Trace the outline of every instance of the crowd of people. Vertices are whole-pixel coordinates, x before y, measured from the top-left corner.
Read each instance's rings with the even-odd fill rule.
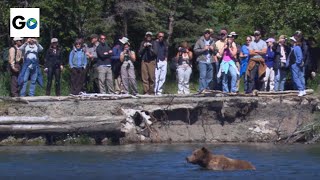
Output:
[[[215,36],[212,29],[204,29],[203,35],[195,43],[192,49],[189,45],[190,42],[182,41],[172,62],[176,70],[177,78],[178,94],[190,94],[189,83],[193,68],[192,64],[197,64],[199,72],[199,84],[198,93],[204,93],[211,90],[217,90],[234,94],[239,93],[240,79],[243,78],[245,93],[252,93],[254,89],[268,91],[283,91],[288,89],[286,85],[288,71],[292,73],[293,88],[299,91],[298,96],[305,96],[306,83],[309,78],[315,75],[314,69],[309,51],[309,44],[304,38],[301,31],[297,31],[293,36],[289,37],[282,35],[278,37],[271,37],[264,41],[260,31],[254,31],[253,36],[247,36],[245,44],[241,46],[236,43],[238,36],[235,32],[228,33],[227,29],[221,29],[219,35]],[[118,37],[112,47],[106,40],[106,35],[91,34],[90,39],[90,45],[86,45],[82,38],[76,39],[69,54],[68,64],[71,70],[70,81],[70,94],[77,95],[82,93],[87,85],[91,84],[95,93],[110,94],[138,94],[134,62],[139,59],[141,63],[141,74],[143,89],[142,94],[157,95],[162,95],[166,78],[168,66],[168,45],[166,41],[164,32],[157,33],[154,40],[152,32],[146,32],[137,54],[131,47],[128,37]],[[13,38],[14,45],[9,50],[9,60],[11,75],[11,96],[27,96],[27,83],[30,81],[28,96],[35,96],[36,83],[43,87],[43,77],[39,62],[39,53],[44,49],[35,38],[27,38],[24,43],[22,38],[17,37]],[[61,96],[60,84],[61,74],[65,66],[61,49],[57,38],[52,38],[50,46],[45,54],[44,71],[47,75],[46,95],[50,95],[53,78],[55,79],[55,96]]]

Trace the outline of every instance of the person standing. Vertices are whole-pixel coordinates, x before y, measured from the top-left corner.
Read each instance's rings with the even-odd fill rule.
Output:
[[[250,58],[246,74],[247,74],[249,83],[249,86],[246,93],[252,93],[254,88],[255,89],[261,90],[262,88],[260,87],[265,75],[266,69],[266,67],[264,57],[267,51],[267,46],[266,42],[261,39],[261,35],[260,31],[255,31],[254,34],[255,40],[250,43],[249,48],[250,54]]]
[[[148,95],[154,94],[155,82],[155,76],[156,60],[157,56],[155,54],[154,47],[154,43],[152,40],[152,32],[146,32],[145,39],[141,42],[139,50],[139,54],[141,58],[142,62],[141,63],[141,74],[143,86],[143,91],[144,95],[150,94]]]
[[[214,41],[211,37],[211,30],[209,29],[205,29],[203,36],[200,37],[197,41],[194,47],[194,51],[197,56],[197,60],[199,68],[200,73],[199,80],[199,93],[206,92],[204,91],[209,90],[209,85],[210,83],[213,79],[213,64],[212,66],[214,55],[214,46],[215,42]]]
[[[285,85],[287,73],[287,67],[288,55],[290,51],[290,49],[286,44],[286,36],[284,35],[280,35],[278,41],[278,45],[276,46],[275,55],[275,59],[273,69],[274,67],[275,77],[275,81],[274,90],[277,91],[284,91],[285,89]]]
[[[247,36],[246,39],[246,43],[241,47],[240,54],[240,60],[241,58],[240,65],[240,79],[243,75],[244,77],[244,90],[246,93],[248,86],[248,82],[246,74],[248,64],[250,56],[249,47],[250,42],[251,44],[252,38],[251,36]]]
[[[120,61],[123,63],[121,67],[121,76],[123,84],[124,92],[126,94],[127,94],[131,91],[133,95],[137,95],[138,93],[136,79],[134,65],[133,63],[136,61],[136,57],[135,52],[130,49],[130,44],[127,40],[127,42],[122,41],[124,42],[124,46],[123,50],[120,55]]]
[[[10,67],[10,74],[11,78],[10,83],[10,95],[13,97],[17,97],[19,96],[19,92],[18,79],[19,73],[21,69],[21,64],[23,60],[22,52],[19,48],[22,44],[22,42],[23,38],[17,37],[13,37],[14,45],[9,49],[8,60]]]
[[[79,95],[83,87],[85,81],[85,77],[87,62],[87,58],[86,53],[82,47],[83,46],[83,42],[81,39],[77,39],[74,44],[74,47],[72,51],[70,52],[69,57],[69,65],[71,69],[71,94],[75,95]]]
[[[43,48],[38,42],[35,38],[28,38],[27,41],[18,49],[24,52],[24,62],[20,73],[18,79],[18,84],[23,86],[22,87],[20,91],[20,96],[26,96],[26,93],[27,85],[30,78],[29,96],[33,96],[35,95],[36,85],[37,81],[42,88],[43,86],[43,79],[40,68],[39,63],[39,54],[43,49]]]
[[[181,47],[179,47],[178,52],[176,56],[176,60],[178,65],[176,72],[177,70],[178,88],[178,94],[190,94],[189,84],[190,78],[192,71],[192,62],[193,54],[189,49],[188,43],[185,41],[181,43]]]
[[[265,87],[266,92],[268,87],[268,81],[269,83],[269,91],[274,91],[274,81],[275,75],[273,67],[274,66],[275,52],[275,45],[274,47],[275,39],[273,38],[269,38],[266,40],[267,46],[268,44],[267,52],[265,56],[265,62],[267,67],[266,68],[266,74],[264,79]]]
[[[167,71],[167,67],[168,49],[168,45],[164,40],[164,34],[163,32],[159,32],[157,36],[157,39],[154,44],[154,50],[155,54],[157,57],[156,61],[157,61],[155,72],[155,87],[154,92],[155,90],[155,95],[162,95],[163,90],[163,86],[165,82],[166,78]]]
[[[310,56],[310,46],[305,39],[303,35],[302,31],[296,31],[293,37],[299,42],[303,55],[303,68],[302,66],[304,77],[303,75],[303,79],[301,79],[301,83],[302,82],[304,87],[306,87],[307,83],[307,81],[311,75],[310,66],[312,66],[312,62]]]
[[[86,84],[92,83],[92,92],[95,93],[99,93],[98,79],[97,66],[97,54],[96,50],[99,44],[98,38],[100,37],[96,34],[92,34],[90,37],[91,41],[91,43],[90,47],[87,48],[86,54],[88,58],[89,62],[88,69],[89,78],[87,79],[88,83]]]
[[[121,73],[121,69],[122,63],[120,60],[120,55],[123,50],[123,46],[127,41],[128,43],[128,38],[124,37],[121,37],[121,39],[115,39],[114,41],[114,45],[112,50],[113,52],[113,56],[111,57],[112,61],[112,69],[114,77],[115,85],[115,93],[118,94],[122,93],[123,91]],[[118,38],[119,36],[115,37]]]
[[[304,78],[304,74],[303,70],[304,64],[303,59],[303,55],[301,47],[300,48],[301,42],[296,41],[295,37],[291,37],[290,40],[290,42],[292,46],[291,50],[289,54],[289,63],[291,70],[292,74],[292,78],[296,87],[299,91],[299,92],[298,96],[302,96],[306,95],[305,89]]]
[[[62,54],[61,50],[58,45],[58,39],[56,38],[52,38],[50,48],[47,50],[45,58],[45,67],[44,71],[47,72],[48,80],[47,79],[46,95],[49,96],[50,96],[51,92],[51,88],[53,76],[54,76],[55,80],[55,90],[56,96],[60,96],[61,94],[60,82],[61,72],[63,69],[63,65]]]
[[[100,93],[104,94],[106,93],[110,94],[114,94],[113,75],[111,65],[111,57],[113,54],[111,49],[106,41],[106,36],[102,34],[99,39],[100,41],[100,43],[98,47],[97,48],[98,61],[97,62],[97,68],[99,83],[99,87]],[[106,92],[106,87],[107,85],[107,90]]]
[[[219,54],[222,55],[222,60],[220,65],[220,69],[218,75],[219,79],[221,75],[222,77],[222,84],[223,92],[229,93],[229,92],[233,93],[237,93],[238,89],[237,88],[237,81],[239,73],[238,69],[234,60],[236,58],[237,54],[237,47],[233,45],[234,41],[234,37],[231,33],[227,37],[227,43],[225,43],[224,48],[219,50]],[[231,88],[229,91],[229,85],[228,80],[230,75],[231,77]]]

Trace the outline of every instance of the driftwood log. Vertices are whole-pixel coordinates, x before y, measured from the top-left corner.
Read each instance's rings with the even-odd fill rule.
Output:
[[[94,132],[109,132],[120,131],[121,126],[121,122],[127,118],[124,116],[115,116],[111,117],[97,116],[92,116],[88,117],[84,116],[76,116],[55,118],[51,117],[35,117],[13,116],[0,116],[0,133],[14,132],[17,133],[60,133],[79,132],[77,133]]]

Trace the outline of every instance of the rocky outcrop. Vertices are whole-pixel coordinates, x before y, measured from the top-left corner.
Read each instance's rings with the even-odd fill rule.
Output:
[[[47,101],[45,97],[40,97],[41,100],[31,98],[9,99],[3,99],[0,103],[0,132],[3,142],[8,137],[21,136],[25,134],[39,136],[45,138],[47,144],[59,144],[55,142],[68,142],[68,134],[74,134],[75,137],[79,136],[88,138],[85,142],[98,144],[117,143],[162,142],[274,142],[287,139],[295,135],[295,133],[315,121],[315,112],[319,111],[320,103],[318,98],[312,96],[302,97],[276,95],[278,96],[253,97],[241,97],[237,96],[223,97],[212,96],[208,95],[176,96],[164,96],[160,97],[148,96],[141,96],[137,98],[116,96],[102,99],[97,98],[69,97],[51,98]]]

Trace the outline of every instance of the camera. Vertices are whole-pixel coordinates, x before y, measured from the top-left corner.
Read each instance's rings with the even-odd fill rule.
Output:
[[[228,41],[227,44],[226,44],[229,49],[230,47],[230,43]]]
[[[187,49],[185,48],[180,47],[179,50],[179,52],[186,53],[187,51]]]
[[[145,45],[147,47],[151,47],[153,45],[149,42],[146,42]]]
[[[130,64],[129,62],[126,67],[127,71],[129,69],[131,65]]]

